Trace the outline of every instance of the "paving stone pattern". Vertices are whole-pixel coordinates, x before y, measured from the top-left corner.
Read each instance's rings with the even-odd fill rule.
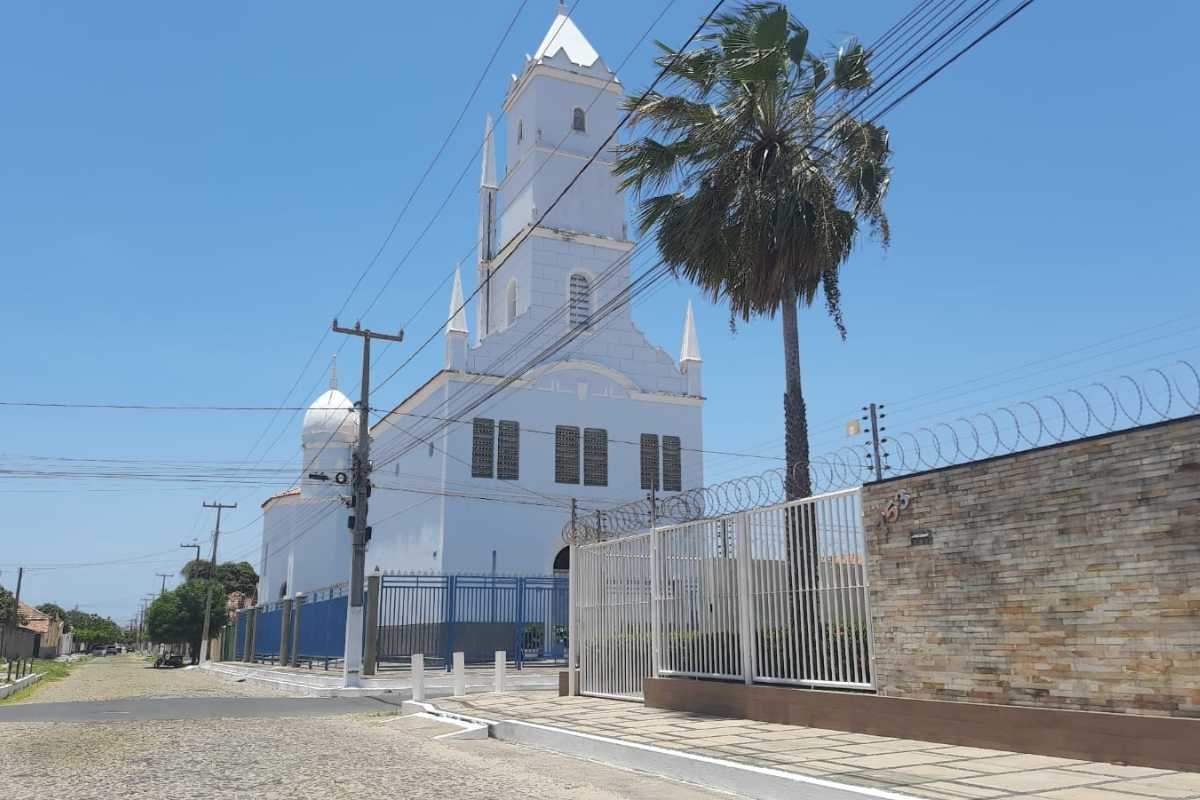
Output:
[[[715,717],[650,708],[628,702],[527,692],[519,694],[492,694],[434,701],[439,708],[493,720],[510,719],[550,726],[850,784],[880,788],[931,800],[963,800],[1019,797],[1046,800],[1195,800],[1200,797],[1200,774],[1106,764],[802,727]]]
[[[110,700],[121,698],[223,696],[265,697],[282,696],[277,691],[247,682],[226,682],[199,669],[156,669],[140,655],[127,654],[107,657],[97,657],[75,667],[66,679],[42,684],[30,695],[16,702],[27,703]]]
[[[876,676],[881,695],[1200,718],[1200,417],[1195,417],[869,485],[862,494],[869,559]],[[910,503],[895,522],[885,523],[879,513],[901,489],[910,495]],[[913,544],[913,534],[929,534],[929,544]]]

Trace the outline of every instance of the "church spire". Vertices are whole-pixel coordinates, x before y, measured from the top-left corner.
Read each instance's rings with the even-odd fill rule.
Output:
[[[452,294],[449,307],[449,321],[447,327],[447,334],[454,333],[466,334],[468,331],[464,303],[460,269],[456,264]]]
[[[686,313],[679,363],[681,373],[685,376],[687,384],[686,394],[695,397],[702,397],[702,364],[691,301],[689,300]]]
[[[692,304],[689,299],[687,308],[680,355],[679,359],[681,366],[687,362],[702,362],[695,328]]]
[[[556,10],[555,18],[534,55],[532,61],[536,62],[542,59],[553,59],[561,51],[568,61],[580,67],[591,68],[601,60],[599,55],[570,17],[568,7],[561,1]]]
[[[493,121],[490,113],[485,116],[485,134],[483,146],[480,187],[493,188],[497,187],[493,126]]]
[[[337,374],[336,359],[337,355],[335,352],[332,357],[329,389],[333,390],[337,390]]]

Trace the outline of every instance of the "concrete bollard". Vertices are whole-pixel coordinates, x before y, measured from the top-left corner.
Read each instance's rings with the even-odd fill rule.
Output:
[[[455,652],[453,655],[453,696],[466,696],[465,656],[463,652]]]
[[[424,658],[423,654],[414,654],[412,657],[412,700],[420,702],[425,700],[425,687]]]
[[[494,693],[504,693],[505,687],[506,651],[495,651],[495,660]]]

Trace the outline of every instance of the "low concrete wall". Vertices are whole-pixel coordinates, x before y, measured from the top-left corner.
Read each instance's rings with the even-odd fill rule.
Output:
[[[0,699],[5,698],[19,690],[41,679],[45,673],[33,673],[23,677],[20,679],[9,684],[0,685]]]
[[[902,699],[854,693],[671,678],[645,680],[645,705],[649,707],[934,742],[1176,770],[1200,771],[1200,720],[942,701]]]

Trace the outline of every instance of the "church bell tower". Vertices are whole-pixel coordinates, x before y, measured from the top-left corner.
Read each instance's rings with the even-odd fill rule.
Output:
[[[534,55],[526,57],[521,74],[513,75],[504,101],[504,172],[498,177],[491,119],[486,122],[479,206],[479,281],[485,284],[477,312],[476,343],[505,328],[529,310],[561,304],[570,296],[573,273],[576,288],[596,279],[600,264],[611,264],[632,247],[627,238],[624,198],[613,173],[615,140],[606,147],[603,142],[619,123],[623,86],[561,5]],[[587,244],[576,259],[568,248],[560,248],[554,270],[544,263],[516,264],[506,245],[536,225],[535,233]],[[628,264],[604,284],[609,291],[617,291],[628,282]],[[603,149],[582,174],[578,172],[603,145]],[[611,256],[595,251],[612,248]]]

